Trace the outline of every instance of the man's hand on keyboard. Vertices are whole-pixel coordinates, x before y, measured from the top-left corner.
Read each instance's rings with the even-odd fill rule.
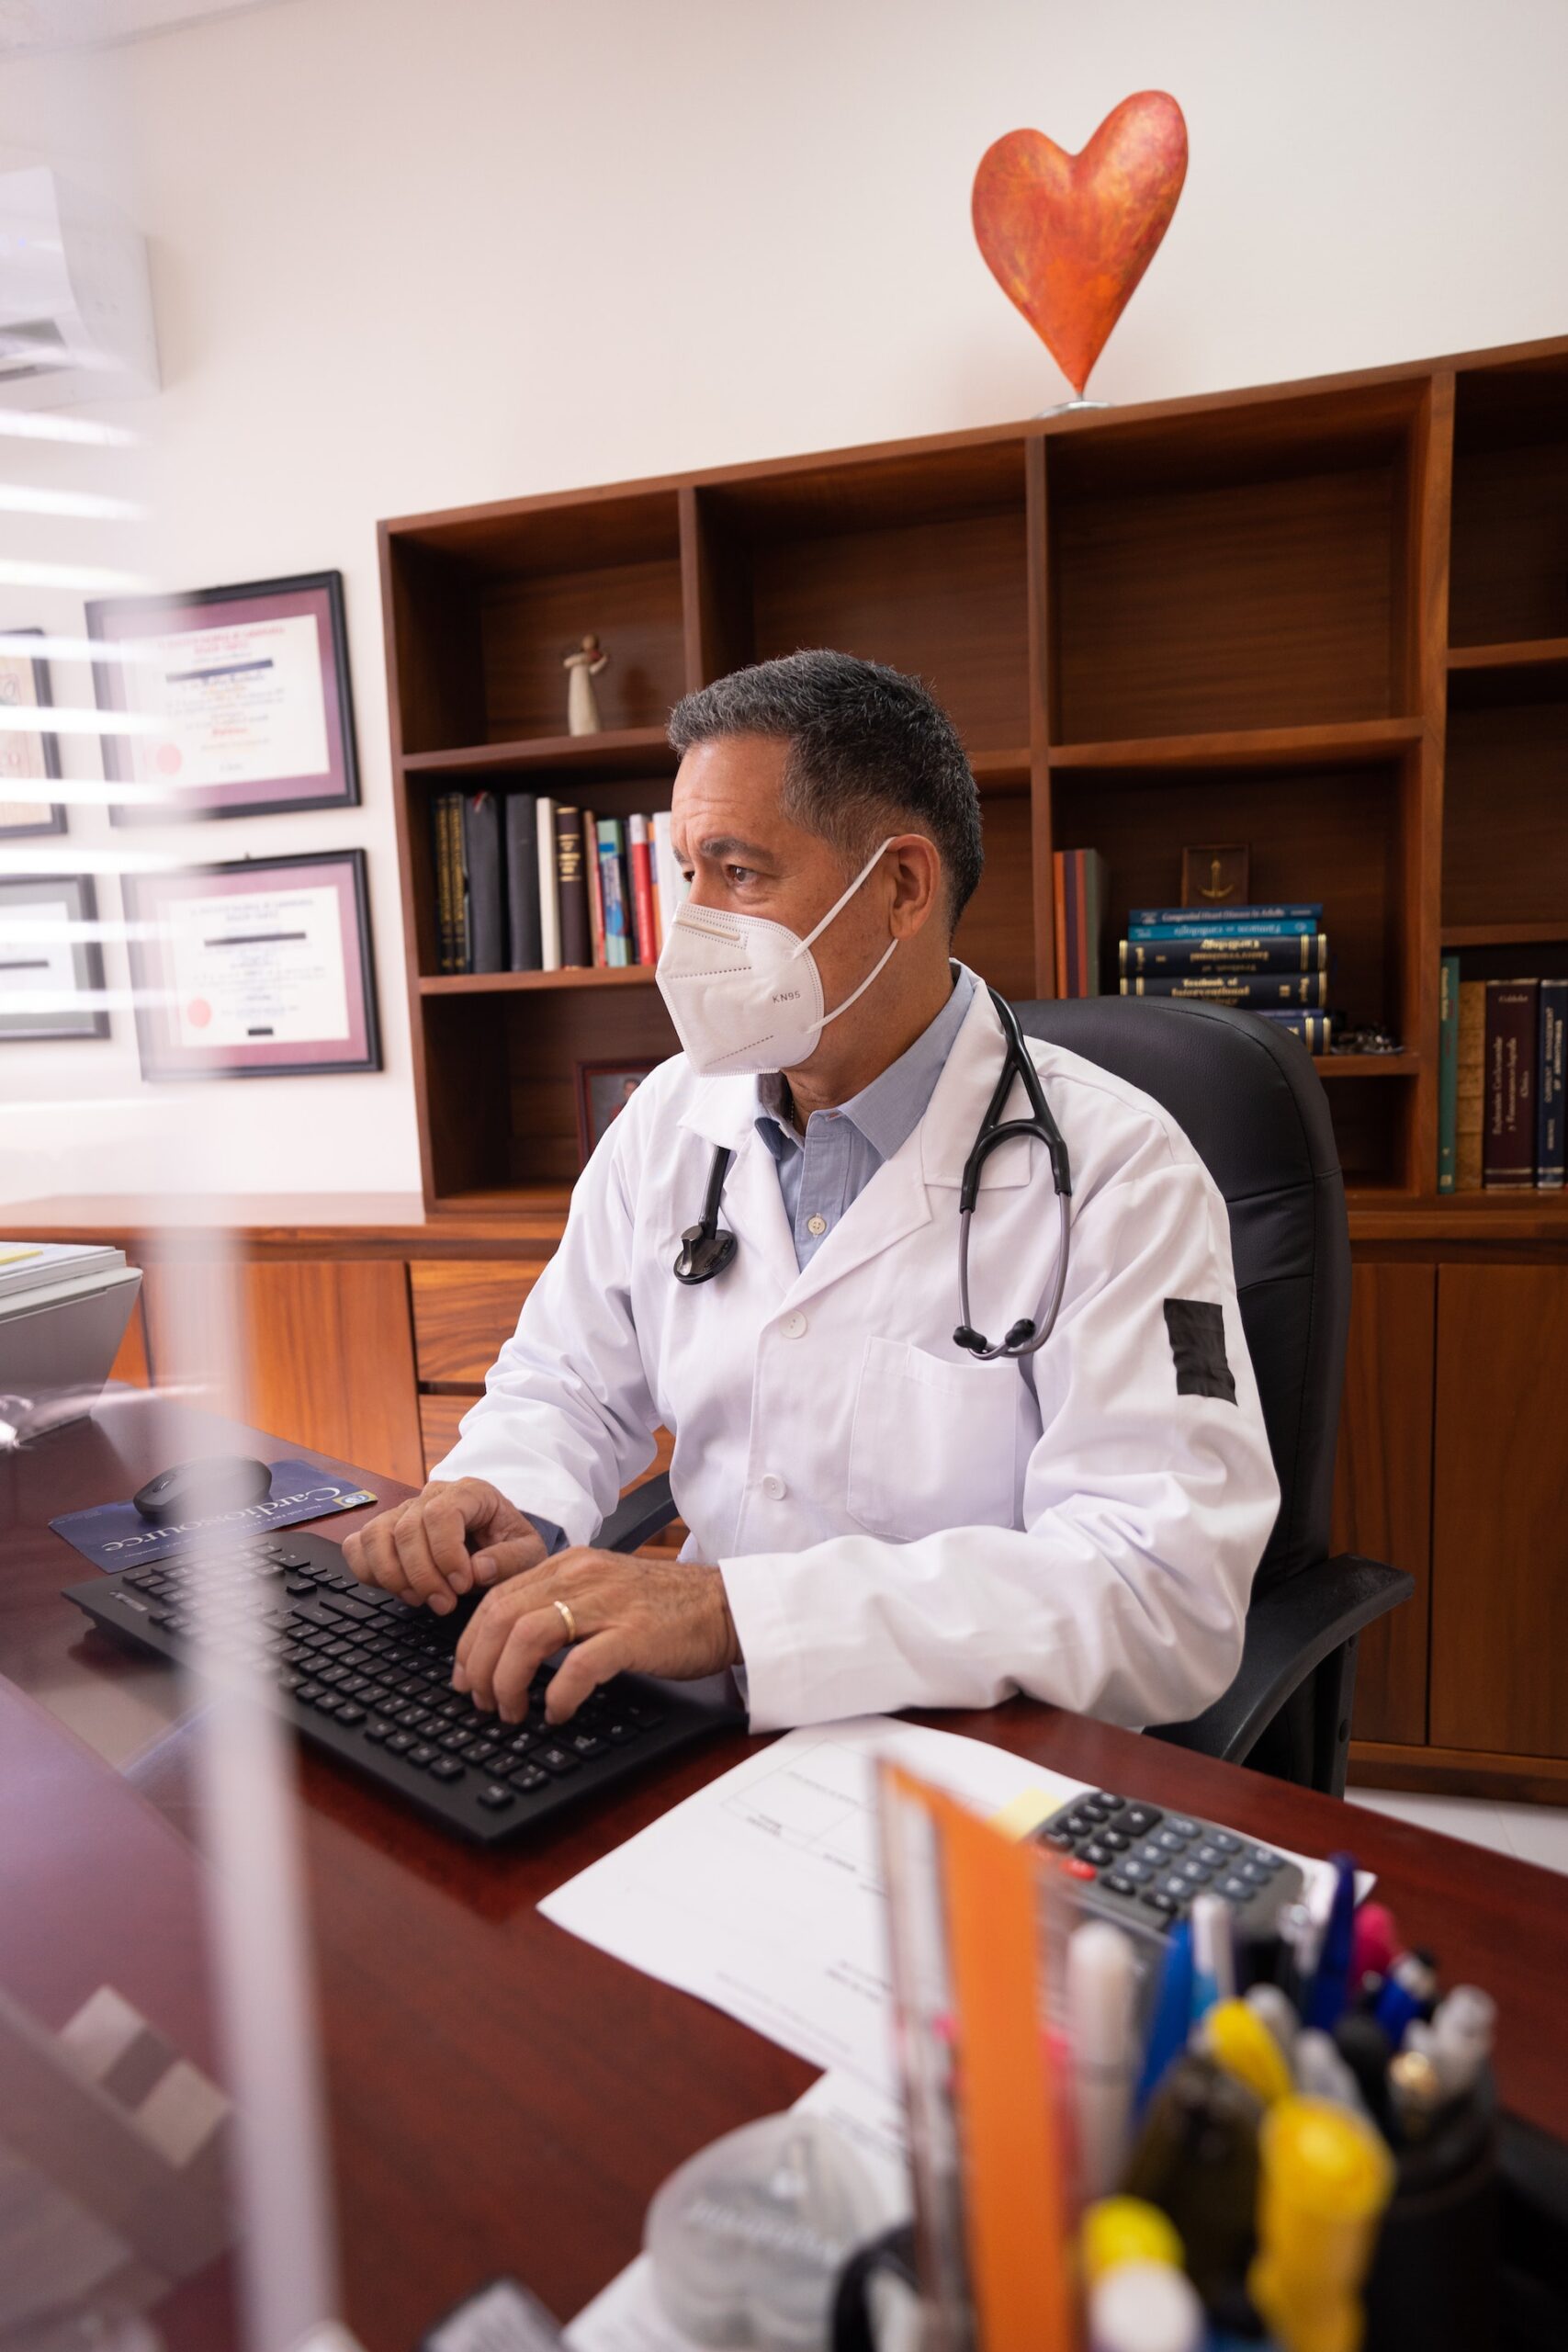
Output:
[[[686,1680],[739,1664],[740,1655],[718,1569],[695,1562],[656,1563],[602,1550],[573,1547],[489,1592],[465,1629],[457,1648],[453,1687],[512,1723],[525,1715],[534,1675],[568,1638],[568,1612],[576,1641],[548,1686],[546,1714],[552,1723],[565,1722],[599,1685],[625,1669]]]
[[[494,1583],[536,1566],[545,1559],[545,1544],[528,1519],[485,1480],[466,1478],[428,1484],[419,1495],[380,1514],[347,1537],[343,1547],[344,1562],[361,1582],[375,1585],[410,1602],[425,1603],[437,1614],[449,1614],[458,1598],[479,1584]]]

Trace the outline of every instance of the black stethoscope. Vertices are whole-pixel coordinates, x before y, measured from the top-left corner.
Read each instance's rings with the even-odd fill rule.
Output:
[[[960,1190],[959,1283],[962,1321],[953,1333],[954,1343],[979,1360],[1017,1359],[1043,1348],[1055,1326],[1065,1287],[1069,1250],[1071,1178],[1066,1146],[1044,1097],[1040,1080],[1010,1004],[993,989],[988,992],[1002,1026],[1007,1046],[1001,1072],[964,1165]],[[1049,1156],[1060,1219],[1060,1242],[1052,1292],[1042,1329],[1031,1317],[1015,1321],[1000,1342],[993,1345],[971,1323],[968,1273],[970,1227],[985,1161],[1003,1143],[1021,1137],[1040,1141]],[[718,1145],[715,1149],[700,1220],[682,1231],[681,1250],[672,1268],[676,1280],[691,1287],[722,1275],[733,1261],[739,1246],[736,1235],[717,1225],[723,1187],[733,1155],[729,1148]],[[1015,1080],[1021,1080],[1031,1106],[1029,1117],[1006,1122],[1001,1115]]]

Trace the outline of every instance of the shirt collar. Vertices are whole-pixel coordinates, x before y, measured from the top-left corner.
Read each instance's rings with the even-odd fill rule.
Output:
[[[942,1010],[905,1052],[851,1100],[836,1107],[857,1129],[883,1162],[892,1158],[915,1129],[924,1114],[974,997],[976,976],[961,964],[954,967],[954,984]],[[757,1080],[755,1126],[775,1159],[781,1159],[791,1146],[800,1148],[800,1138],[785,1114],[786,1086],[782,1073],[773,1073]]]

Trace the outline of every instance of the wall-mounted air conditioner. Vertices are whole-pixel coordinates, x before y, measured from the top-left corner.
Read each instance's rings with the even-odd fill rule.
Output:
[[[11,407],[50,407],[89,399],[113,399],[158,390],[158,367],[144,241],[107,199],[63,182],[51,169],[40,166],[0,175],[0,404]]]

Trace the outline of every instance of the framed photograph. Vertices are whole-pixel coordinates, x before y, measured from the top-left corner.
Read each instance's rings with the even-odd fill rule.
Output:
[[[52,701],[48,663],[17,644],[16,639],[43,637],[41,628],[0,630],[0,710],[7,722],[0,727],[0,840],[33,835],[62,833],[66,829],[65,808],[39,797],[20,798],[15,790],[17,783],[57,780],[60,775],[58,741],[55,733],[12,721],[9,714],[50,707]]]
[[[105,989],[102,956],[96,939],[81,935],[96,928],[97,911],[93,880],[87,876],[0,876],[0,1040],[62,1040],[109,1035],[108,1012],[94,998]]]
[[[657,1059],[636,1061],[576,1063],[575,1069],[580,1151],[583,1166],[645,1077],[659,1065]]]
[[[106,773],[117,781],[144,786],[167,797],[111,810],[115,822],[166,821],[172,817],[222,818],[354,805],[359,797],[341,576],[334,571],[181,594],[92,601],[85,605],[88,631],[96,639],[126,647],[127,659],[94,664],[99,707],[132,712],[143,722],[134,733],[103,739]]]
[[[150,926],[152,935],[129,943],[141,1068],[148,1080],[345,1074],[381,1068],[365,855],[355,850],[248,860],[121,878],[128,922]]]

